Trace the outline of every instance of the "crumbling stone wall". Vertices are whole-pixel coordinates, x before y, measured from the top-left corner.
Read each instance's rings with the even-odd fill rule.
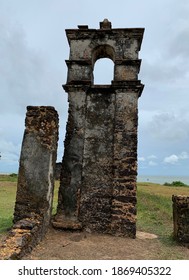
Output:
[[[107,232],[110,230],[111,220],[112,196],[113,186],[112,182],[113,174],[113,152],[114,122],[115,100],[115,94],[108,88],[103,89],[100,88],[96,89],[92,89],[88,92],[86,102],[85,125],[85,133],[83,157],[82,176],[82,180],[80,200],[79,216],[78,217],[84,227],[88,228],[93,231]]]
[[[25,123],[26,127],[23,140],[20,161],[18,181],[16,200],[14,216],[14,223],[28,216],[33,212],[42,216],[44,221],[44,227],[49,224],[49,221],[51,213],[52,202],[54,186],[54,176],[57,152],[58,130],[58,115],[54,108],[49,106],[47,107],[43,106],[39,107],[35,106],[28,106],[27,109],[26,119]]]
[[[189,246],[189,196],[174,195],[172,196],[173,206],[173,225],[174,225],[173,229],[173,233],[174,237],[179,243],[186,244]]]
[[[51,217],[52,203],[54,188],[54,182],[56,158],[57,154],[58,130],[58,115],[55,109],[49,106],[28,106],[25,123],[26,126],[23,139],[20,161],[15,208],[14,215],[14,224],[12,229],[6,240],[0,250],[0,258],[13,259],[21,258],[25,253],[31,250],[33,246],[39,242],[47,231]]]
[[[83,228],[95,231],[135,237],[136,231],[136,187],[137,165],[137,137],[138,115],[138,100],[144,87],[138,79],[141,61],[138,56],[142,41],[144,28],[125,28],[113,29],[109,21],[105,20],[100,23],[100,29],[89,29],[87,25],[80,26],[76,29],[65,30],[70,47],[70,58],[66,61],[68,68],[67,84],[63,87],[68,94],[69,108],[69,113],[65,143],[65,148],[62,165],[62,169],[57,212],[53,225],[58,228],[70,228],[74,229]],[[110,58],[114,63],[114,79],[110,85],[93,85],[93,71],[95,63],[99,58]]]

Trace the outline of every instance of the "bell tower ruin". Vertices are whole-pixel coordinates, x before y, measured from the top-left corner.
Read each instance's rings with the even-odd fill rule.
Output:
[[[83,228],[92,231],[115,234],[115,235],[135,237],[136,233],[136,202],[137,152],[138,101],[144,86],[138,78],[141,61],[138,57],[143,37],[144,28],[112,28],[111,23],[106,18],[100,25],[100,29],[89,29],[87,25],[79,25],[77,29],[70,29],[66,30],[70,51],[69,60],[66,60],[68,71],[67,83],[63,87],[68,94],[69,112],[67,127],[58,201],[57,213],[53,221],[53,226],[57,228],[78,229]],[[93,71],[95,63],[99,58],[110,58],[114,63],[114,78],[110,85],[93,85]]]

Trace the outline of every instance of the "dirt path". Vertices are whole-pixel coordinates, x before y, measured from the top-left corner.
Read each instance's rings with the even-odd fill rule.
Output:
[[[189,249],[177,245],[167,246],[163,245],[158,238],[151,238],[154,236],[138,232],[136,239],[132,239],[98,234],[92,234],[81,232],[58,231],[51,228],[42,242],[33,250],[31,254],[27,255],[24,259],[31,260],[49,260],[95,260],[99,259],[106,260],[112,259],[113,260],[128,259],[132,260],[151,259],[189,259]]]

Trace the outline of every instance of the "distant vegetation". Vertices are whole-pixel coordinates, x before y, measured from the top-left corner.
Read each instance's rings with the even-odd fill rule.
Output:
[[[12,173],[8,176],[13,177],[17,177],[17,174],[16,173]]]
[[[0,181],[3,182],[1,181],[12,182],[17,182],[18,175],[15,173],[11,173],[13,174],[5,175],[0,174]]]
[[[180,181],[172,181],[174,182],[170,183],[165,182],[164,185],[165,186],[173,186],[177,187],[182,186],[180,187],[186,186],[184,187],[189,186],[184,183]]]

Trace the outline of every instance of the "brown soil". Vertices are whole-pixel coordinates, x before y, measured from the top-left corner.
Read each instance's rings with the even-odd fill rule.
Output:
[[[101,260],[121,260],[128,259],[132,260],[169,259],[189,259],[189,249],[175,244],[171,245],[165,245],[154,235],[146,233],[138,232],[136,239],[125,238],[106,235],[82,232],[58,231],[51,228],[41,243],[35,247],[31,253],[23,259],[32,260]]]

